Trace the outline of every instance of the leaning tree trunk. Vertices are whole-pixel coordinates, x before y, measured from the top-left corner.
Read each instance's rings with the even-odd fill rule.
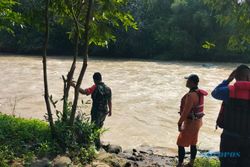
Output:
[[[88,55],[89,39],[89,25],[91,18],[92,20],[91,14],[92,12],[93,0],[88,0],[88,7],[86,16],[85,21],[85,32],[84,41],[85,41],[84,48],[84,54],[82,67],[78,78],[75,90],[74,99],[72,107],[72,109],[70,117],[69,125],[72,126],[74,122],[77,106],[78,103],[79,93],[80,86],[86,70],[87,68]]]
[[[44,49],[43,60],[43,68],[44,86],[44,97],[46,105],[48,117],[48,120],[50,125],[52,137],[55,138],[55,130],[53,120],[51,109],[49,98],[48,84],[47,75],[47,58],[46,60],[47,55],[47,51],[49,35],[49,29],[48,16],[49,0],[45,0],[45,39],[43,49]]]

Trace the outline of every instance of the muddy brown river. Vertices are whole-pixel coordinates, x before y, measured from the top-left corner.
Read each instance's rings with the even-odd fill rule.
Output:
[[[113,97],[113,116],[108,118],[105,123],[105,128],[109,129],[102,137],[105,142],[121,145],[124,149],[133,148],[143,144],[156,147],[163,148],[168,152],[176,153],[177,149],[176,144],[176,139],[178,135],[177,126],[179,105],[181,97],[188,90],[185,86],[185,80],[182,78],[194,72],[200,76],[200,87],[208,91],[209,93],[205,100],[205,115],[199,138],[198,144],[200,149],[219,150],[220,130],[215,131],[215,122],[221,102],[213,99],[210,94],[214,87],[229,75],[232,69],[239,64],[213,63],[175,62],[165,62],[134,60],[120,60],[90,59],[89,65],[81,87],[85,88],[92,85],[92,74],[97,71],[102,72],[104,82],[112,88]],[[35,118],[44,119],[44,115],[46,111],[43,96],[43,74],[41,57],[30,57],[18,55],[0,55],[0,112],[27,118]],[[49,89],[55,100],[60,99],[62,95],[63,84],[61,76],[66,74],[71,64],[70,58],[60,58],[52,57],[48,59],[48,67]],[[82,96],[81,94],[80,99],[87,103],[82,107],[84,112],[89,113],[91,105],[89,96]],[[81,60],[78,60],[77,75],[79,71]],[[60,104],[56,108],[61,109]],[[71,91],[71,97],[73,96]]]

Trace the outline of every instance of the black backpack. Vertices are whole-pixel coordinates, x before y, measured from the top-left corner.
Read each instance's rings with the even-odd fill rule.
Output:
[[[108,90],[109,90],[107,86],[104,84],[98,84],[97,86],[96,84],[96,89],[94,91],[92,95],[93,105],[94,108],[100,111],[107,111],[107,106],[108,100],[107,96],[109,92]]]

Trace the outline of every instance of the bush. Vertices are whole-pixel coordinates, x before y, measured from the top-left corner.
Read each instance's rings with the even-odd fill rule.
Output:
[[[69,118],[70,120],[71,103],[69,103],[64,111],[66,113],[57,112],[57,120],[55,123],[55,127],[58,141],[57,142],[61,149],[60,151],[63,153],[68,153],[71,158],[72,159],[77,162],[81,162],[83,164],[87,163],[91,161],[95,158],[95,140],[100,136],[103,131],[104,130],[99,129],[93,124],[90,122],[88,117],[80,112],[78,112],[73,125],[72,127],[68,126]]]
[[[30,153],[32,152],[37,153],[36,150],[40,147],[42,143],[47,143],[51,144],[50,132],[48,124],[46,122],[35,119],[31,119],[15,118],[15,117],[2,114],[0,114],[0,161],[8,163],[18,157],[22,158],[25,157],[29,157]]]
[[[3,166],[4,167],[9,165],[7,164],[9,160],[14,160],[15,156],[14,158],[14,154],[13,150],[9,149],[9,147],[5,145],[1,145],[0,148],[0,166]]]
[[[214,158],[197,158],[195,161],[194,167],[219,167],[220,165],[220,163],[218,159]]]
[[[73,126],[71,127],[67,126],[67,121],[69,118],[69,113],[66,113],[67,117],[65,121],[62,120],[62,115],[59,111],[57,114],[58,118],[55,122],[55,128],[58,135],[57,138],[59,140],[52,140],[51,135],[50,128],[47,122],[35,119],[30,119],[18,118],[11,116],[5,115],[0,113],[0,166],[9,166],[13,161],[20,160],[24,165],[29,165],[32,160],[36,158],[40,158],[45,157],[51,158],[59,154],[66,154],[74,161],[83,164],[92,161],[95,156],[95,141],[100,135],[103,131],[95,127],[95,125],[91,124],[87,116],[83,114],[78,113]],[[69,107],[66,111],[71,111]]]

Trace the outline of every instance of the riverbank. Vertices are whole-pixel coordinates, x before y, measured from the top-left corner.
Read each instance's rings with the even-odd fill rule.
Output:
[[[28,166],[35,167],[43,167],[47,166],[56,167],[76,166],[97,167],[166,167],[175,166],[177,162],[177,157],[172,155],[160,155],[161,148],[156,147],[154,148],[149,146],[143,145],[137,148],[128,150],[124,150],[119,146],[107,144],[98,152],[95,152],[94,158],[89,161],[90,163],[86,164],[88,161],[84,163],[80,163],[77,158],[68,153],[62,155],[51,139],[48,123],[46,122],[34,119],[15,118],[15,116],[11,116],[0,114],[0,136],[1,140],[0,153],[0,166],[3,167],[7,166],[18,167]],[[217,167],[218,163],[218,159],[204,159],[198,158],[196,162],[197,167],[205,166],[201,164],[214,164],[214,167]],[[88,151],[87,153],[78,158],[83,159],[87,159]],[[187,152],[187,158],[189,155]]]
[[[87,164],[79,164],[75,163],[66,155],[59,155],[53,159],[50,159],[46,157],[41,158],[30,161],[28,165],[21,160],[15,160],[8,164],[8,166],[15,167],[23,167],[27,166],[34,167],[175,167],[177,164],[177,156],[164,156],[155,154],[149,150],[148,151],[137,149],[132,149],[134,150],[129,150],[118,153],[110,153],[103,150],[97,153],[95,159],[91,163]],[[197,157],[195,161],[194,167],[219,167],[219,160],[215,157],[211,158]],[[184,163],[187,164],[189,160],[189,154],[186,155]]]
[[[121,147],[112,145],[109,145],[104,147],[104,151],[99,153],[96,160],[98,165],[98,161],[102,163],[106,163],[107,166],[114,167],[120,166],[123,167],[157,167],[172,167],[177,165],[178,159],[176,155],[159,154],[159,148],[151,147],[144,145],[141,146],[135,149],[133,149],[121,151]],[[194,167],[219,167],[219,162],[217,157],[204,157],[205,154],[206,156],[207,150],[198,150],[198,155],[194,165]],[[190,152],[187,152],[184,163],[188,163],[190,155]],[[95,162],[92,164],[95,165]],[[120,150],[120,152],[117,151]],[[109,148],[111,149],[106,149]]]
[[[250,63],[250,59],[248,55],[233,55],[229,56],[227,55],[221,56],[215,55],[208,57],[210,56],[201,56],[197,58],[179,58],[178,55],[165,55],[167,54],[155,55],[154,57],[150,56],[128,56],[114,55],[110,55],[110,53],[102,52],[102,54],[90,54],[90,59],[107,60],[128,60],[156,62],[195,62],[199,63],[200,62],[212,64],[213,63]],[[42,57],[42,52],[38,51],[40,52],[31,52],[27,53],[23,52],[0,52],[0,56],[10,56],[17,55],[23,57]],[[61,59],[67,59],[72,60],[73,57],[73,53],[55,53],[53,52],[47,56],[48,58]],[[78,56],[79,60],[82,60],[82,56]]]

